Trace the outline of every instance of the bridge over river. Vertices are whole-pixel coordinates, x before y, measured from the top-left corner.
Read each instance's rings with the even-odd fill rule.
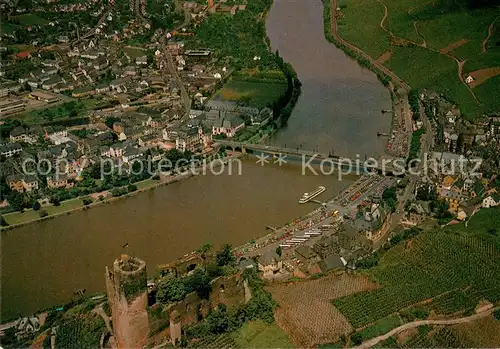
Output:
[[[320,164],[345,169],[349,169],[353,171],[366,172],[377,171],[385,175],[399,175],[404,173],[405,159],[400,159],[388,157],[372,158],[368,159],[354,159],[336,156],[332,153],[326,154],[300,148],[290,148],[275,146],[271,146],[260,144],[255,144],[225,140],[217,140],[215,143],[229,148],[236,152],[240,152],[244,154],[249,154],[265,156],[270,156],[283,159],[288,156],[299,158],[311,165],[316,165]]]

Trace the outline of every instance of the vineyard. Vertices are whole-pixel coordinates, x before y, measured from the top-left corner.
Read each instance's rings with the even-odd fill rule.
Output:
[[[346,318],[330,304],[333,299],[345,296],[357,292],[373,289],[377,286],[364,277],[355,277],[348,275],[335,276],[331,274],[322,278],[289,284],[282,284],[266,288],[272,295],[279,305],[275,315],[276,322],[290,337],[296,347],[310,347],[318,344],[335,342],[341,336],[347,334],[353,330]]]
[[[100,341],[102,333],[106,332],[104,320],[99,315],[92,315],[84,317],[75,317],[74,320],[67,320],[62,323],[57,330],[56,339],[56,348],[85,348],[92,349],[100,347]]]
[[[226,333],[221,335],[212,337],[208,337],[196,343],[189,345],[188,348],[193,348],[216,349],[238,349],[240,348],[232,337],[230,333]]]
[[[350,324],[356,328],[363,327],[407,307],[423,302],[438,313],[448,314],[473,309],[479,300],[485,299],[491,302],[500,301],[500,252],[493,243],[481,238],[450,232],[424,233],[410,241],[399,244],[387,252],[381,259],[379,265],[373,271],[373,276],[379,281],[381,288],[354,294],[334,300],[334,304],[347,318]]]

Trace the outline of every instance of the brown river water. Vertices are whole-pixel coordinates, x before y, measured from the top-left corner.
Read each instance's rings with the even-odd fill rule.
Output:
[[[171,261],[207,243],[217,246],[226,243],[237,245],[266,234],[265,227],[282,225],[316,208],[315,204],[298,205],[297,200],[303,194],[323,184],[328,189],[319,199],[332,197],[355,180],[355,175],[339,181],[336,175],[326,176],[302,175],[300,164],[279,166],[270,164],[263,166],[256,164],[254,158],[243,159],[242,175],[198,176],[109,204],[105,204],[83,211],[15,229],[1,232],[1,316],[5,319],[69,301],[74,291],[84,287],[88,293],[104,291],[104,268],[123,252],[138,256],[147,262],[150,274],[154,273],[155,265]],[[390,97],[388,92],[369,71],[363,69],[323,38],[322,3],[318,0],[298,1],[276,0],[267,18],[268,33],[273,49],[278,49],[283,57],[294,65],[303,84],[302,94],[286,128],[277,134],[271,143],[291,146],[302,144],[305,149],[318,149],[328,152],[334,149],[339,155],[363,154],[374,155],[383,151],[383,141],[376,138],[376,132],[389,130],[390,119],[379,112],[390,107]],[[122,246],[127,243],[130,247],[125,251]]]

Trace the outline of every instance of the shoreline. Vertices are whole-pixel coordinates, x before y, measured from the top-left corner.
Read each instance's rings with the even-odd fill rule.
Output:
[[[178,182],[188,179],[195,176],[197,176],[201,173],[194,173],[190,171],[184,174],[179,174],[167,180],[158,180],[158,182],[154,184],[117,197],[110,197],[101,201],[94,202],[88,205],[84,205],[46,216],[20,223],[10,225],[0,228],[0,232],[8,231],[28,225],[52,219],[77,212],[84,211],[102,204],[111,204],[119,200],[126,199],[136,195]],[[224,164],[231,159],[241,157],[242,153],[235,156],[227,157],[222,160]],[[203,173],[203,168],[210,165],[208,164],[198,168],[195,170],[202,170],[199,172]],[[78,197],[66,201],[77,200],[82,200]],[[19,212],[9,213],[10,214],[16,214]],[[133,183],[135,185],[141,182]],[[144,181],[150,180],[149,178]],[[3,215],[4,218],[7,215]]]
[[[338,32],[337,9],[337,0],[322,0],[323,6],[324,33],[326,40],[334,45],[341,50],[348,56],[356,61],[360,66],[369,70],[376,74],[380,82],[389,90],[391,97],[392,110],[391,127],[391,134],[398,131],[395,126],[398,121],[396,114],[396,107],[408,100],[408,95],[412,88],[397,75],[355,45],[341,37]],[[408,140],[410,143],[412,131],[411,128],[412,121],[408,119],[409,115],[407,115],[404,121],[410,129]],[[385,154],[398,157],[401,156],[388,149],[389,141],[388,139],[384,151]],[[409,145],[406,154],[406,158],[409,153]]]

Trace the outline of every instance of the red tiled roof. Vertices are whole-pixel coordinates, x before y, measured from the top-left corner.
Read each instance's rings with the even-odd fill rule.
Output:
[[[27,51],[23,51],[25,52],[21,52],[17,54],[16,53],[16,57],[21,58],[26,58],[30,57],[30,53]]]

